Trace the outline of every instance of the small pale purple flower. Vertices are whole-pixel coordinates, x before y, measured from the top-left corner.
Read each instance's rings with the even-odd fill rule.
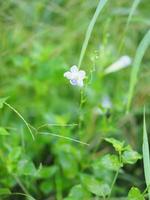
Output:
[[[65,77],[70,80],[71,85],[82,87],[83,87],[83,83],[84,85],[83,80],[85,79],[86,75],[85,71],[81,70],[80,71],[76,65],[73,66],[69,69],[71,70],[64,73],[64,77]]]

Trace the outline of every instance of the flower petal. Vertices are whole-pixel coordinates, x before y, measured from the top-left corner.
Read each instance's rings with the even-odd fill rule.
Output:
[[[73,73],[78,72],[78,67],[75,65],[73,65],[70,69],[71,72]]]
[[[72,73],[68,71],[69,72],[65,72],[64,74],[64,78],[65,77],[68,79],[72,79]]]
[[[86,74],[86,72],[82,70],[81,71],[80,69],[79,74],[80,79],[84,79]]]
[[[82,80],[78,80],[77,84],[79,87],[83,87],[83,80],[81,79]]]
[[[74,79],[69,81],[71,82],[70,83],[73,85],[78,85],[78,81]]]
[[[106,68],[105,72],[106,74],[115,72],[120,70],[124,68],[129,66],[132,62],[132,60],[129,56],[125,55],[125,56],[120,57],[118,60]]]

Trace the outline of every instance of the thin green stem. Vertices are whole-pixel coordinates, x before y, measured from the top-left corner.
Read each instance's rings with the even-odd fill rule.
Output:
[[[117,169],[119,170],[117,170],[115,175],[110,189],[110,193],[108,197],[108,199],[110,199],[112,192],[114,186],[118,177],[120,168]]]
[[[78,125],[79,131],[81,129],[82,123],[82,108],[85,101],[84,96],[84,89],[85,88],[81,89],[80,94],[80,99],[79,112],[79,118],[78,121],[79,119]]]
[[[79,125],[77,124],[53,124],[49,123],[51,124],[48,123],[46,124],[44,124],[37,128],[37,130],[41,129],[42,128],[50,126],[57,127],[71,127]]]
[[[19,177],[14,174],[13,175],[13,176],[16,181],[26,195],[31,196],[28,191],[23,184],[19,178]]]
[[[35,140],[35,138],[33,133],[31,129],[30,128],[29,124],[28,123],[20,113],[13,107],[9,104],[5,102],[4,104],[10,108],[12,110],[22,119],[29,131],[31,135],[33,140]]]
[[[17,192],[13,193],[7,195],[12,196],[17,195],[26,197],[30,200],[36,200],[36,199],[29,195]]]
[[[56,134],[47,132],[39,132],[39,134],[44,135],[49,135],[61,138],[69,140],[74,142],[79,143],[83,145],[87,145],[88,147],[89,144],[81,141],[79,140],[74,139],[69,137]]]

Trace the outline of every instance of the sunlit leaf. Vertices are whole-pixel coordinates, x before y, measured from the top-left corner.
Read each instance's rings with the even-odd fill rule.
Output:
[[[101,160],[102,165],[106,168],[104,169],[114,170],[112,171],[117,171],[122,165],[119,160],[118,156],[114,155],[113,155],[107,154],[109,155],[105,155]]]
[[[133,164],[137,162],[137,160],[141,159],[142,157],[139,153],[131,149],[130,150],[124,151],[122,155],[122,159],[123,163],[128,164]]]
[[[0,135],[9,135],[9,134],[5,128],[1,127],[0,128]]]
[[[129,192],[128,196],[128,200],[144,200],[144,198],[139,189],[135,187],[132,187]]]
[[[124,142],[121,142],[113,138],[105,138],[105,142],[106,140],[107,142],[112,144],[116,151],[120,152],[123,151],[124,147]]]

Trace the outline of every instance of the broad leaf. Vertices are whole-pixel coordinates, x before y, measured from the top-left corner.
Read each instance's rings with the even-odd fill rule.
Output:
[[[77,185],[73,187],[70,192],[68,197],[64,199],[67,200],[78,200],[76,199],[81,200],[91,200],[91,196],[89,192],[90,191],[88,191],[81,185]]]
[[[129,192],[128,196],[128,200],[144,200],[144,198],[139,189],[135,187],[132,187]]]
[[[107,169],[111,170],[116,171],[121,167],[122,167],[122,164],[120,162],[118,158],[118,156],[114,155],[107,154],[109,155],[105,155],[102,159],[101,162],[103,166],[103,168],[104,166],[106,170]]]
[[[137,160],[141,159],[142,157],[139,153],[131,149],[130,150],[124,151],[122,155],[122,159],[123,163],[128,164],[133,164],[137,162]]]
[[[109,185],[101,182],[96,179],[92,176],[83,174],[82,176],[81,174],[81,180],[82,184],[86,187],[87,190],[93,194],[94,194],[101,197],[105,197],[110,194],[110,189]]]

